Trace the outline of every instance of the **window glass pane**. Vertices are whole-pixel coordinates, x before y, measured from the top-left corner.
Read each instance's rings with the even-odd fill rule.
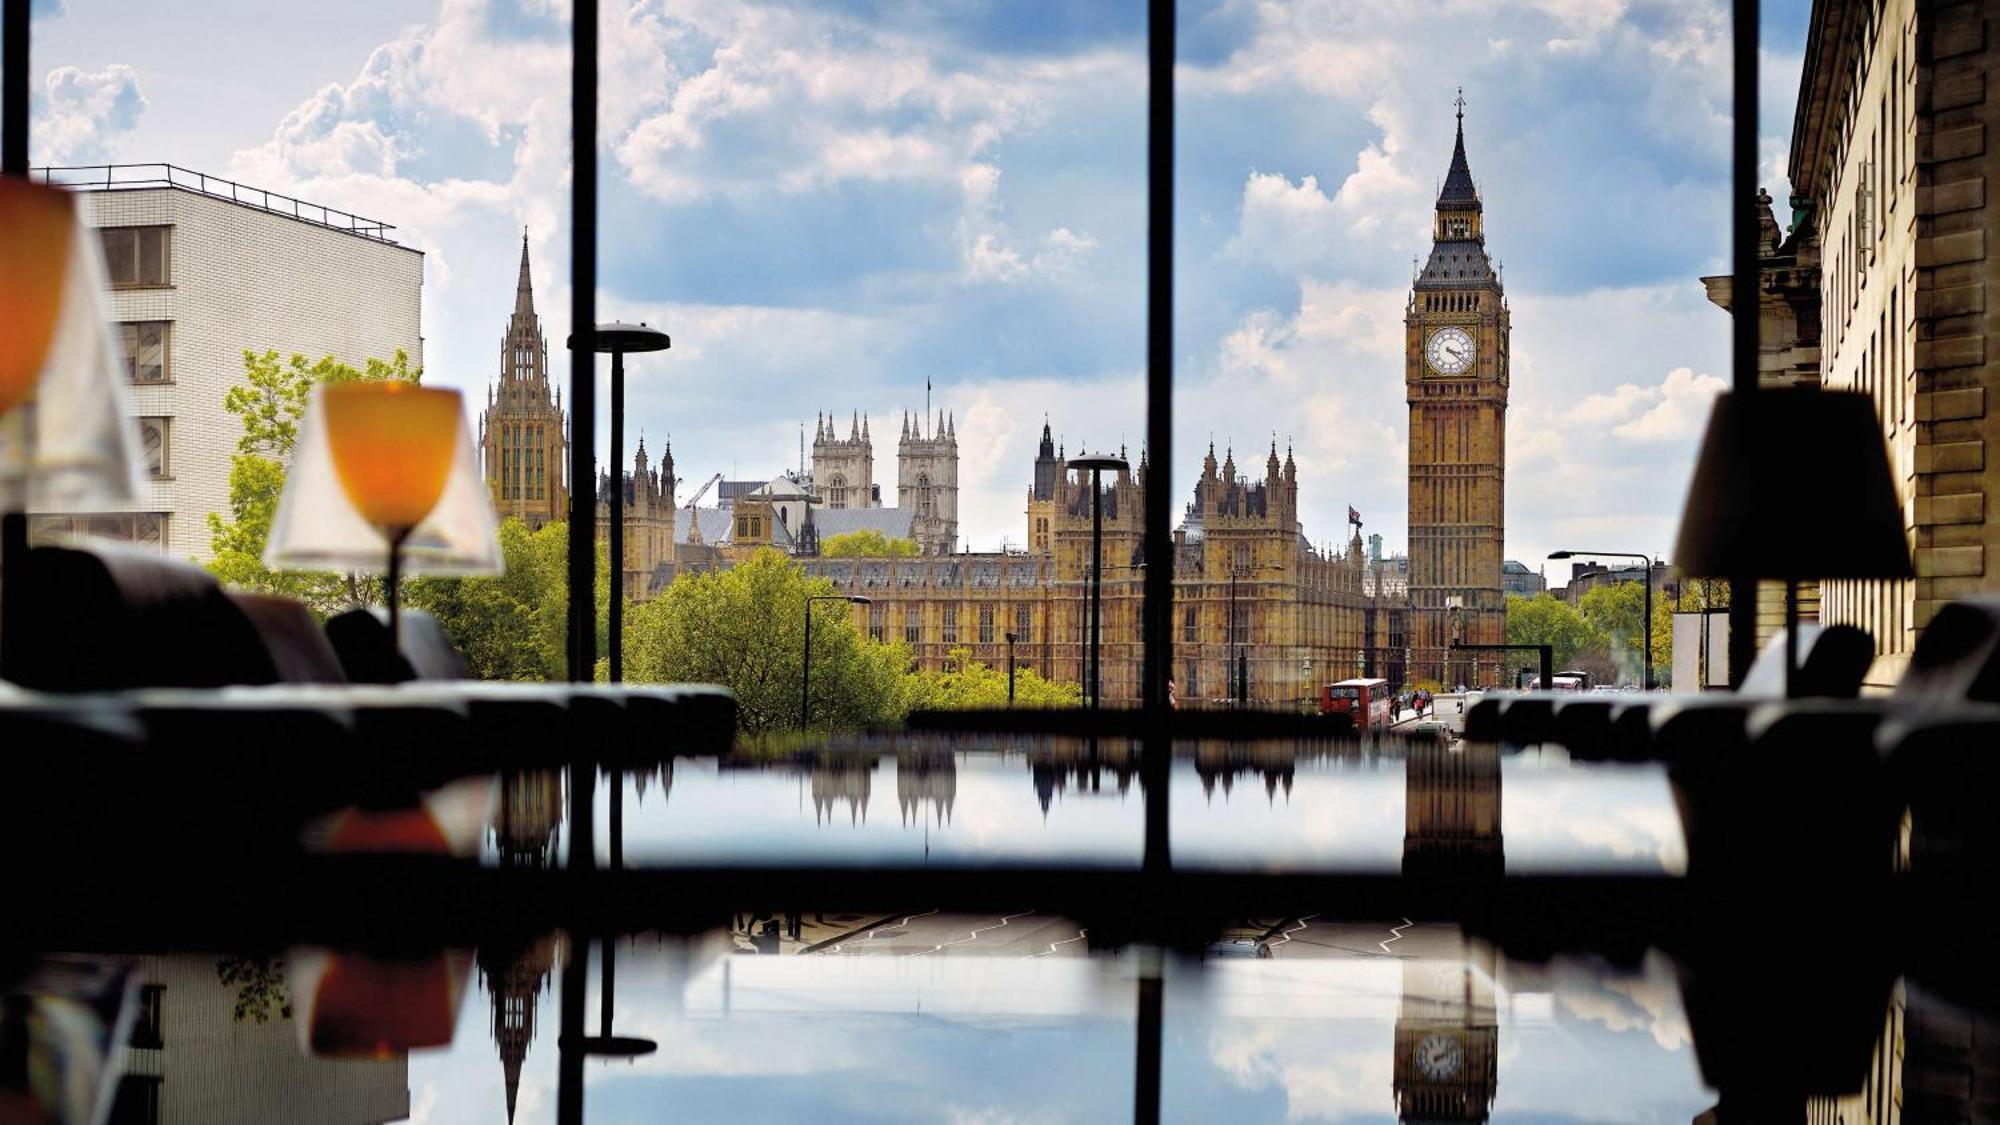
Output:
[[[363,0],[322,10],[266,5],[253,17],[140,3],[37,3],[34,16],[30,162],[73,188],[82,220],[99,231],[114,291],[109,310],[130,378],[141,387],[134,412],[175,417],[162,442],[163,478],[147,490],[170,517],[157,523],[167,554],[209,565],[218,552],[209,514],[250,539],[242,558],[258,558],[273,496],[234,509],[229,476],[246,424],[224,397],[252,383],[244,357],[272,355],[277,382],[298,390],[322,360],[363,375],[389,368],[463,392],[484,485],[529,534],[503,536],[505,559],[545,622],[516,615],[513,636],[453,636],[483,675],[545,679],[563,674],[564,531],[569,495],[562,413],[554,406],[568,379],[569,4]],[[348,608],[353,591],[342,575],[282,576],[252,566],[229,570],[232,580],[261,591],[302,597],[322,614]],[[504,488],[496,446],[507,429],[545,420],[550,441],[518,444]],[[413,607],[452,586],[413,582],[406,592]],[[389,58],[409,64],[386,86],[380,66]],[[495,408],[484,431],[478,426],[490,391]],[[282,466],[292,449],[259,450]]]
[[[168,260],[169,232],[167,228],[148,228],[138,232],[139,255],[138,274],[140,283],[150,285],[164,285],[168,283]]]
[[[134,382],[145,383],[165,382],[168,378],[167,362],[169,329],[167,322],[139,322],[119,325],[121,342],[124,346],[128,375]]]
[[[1728,270],[1729,87],[1727,7],[1618,12],[1586,30],[1574,11],[1492,8],[1449,20],[1395,5],[1253,5],[1225,29],[1202,6],[1183,6],[1177,107],[1174,511],[1182,536],[1175,595],[1198,607],[1193,634],[1182,617],[1173,667],[1196,663],[1205,705],[1247,692],[1259,707],[1315,707],[1316,687],[1359,675],[1434,686],[1510,683],[1515,659],[1449,647],[1507,642],[1509,596],[1532,597],[1550,551],[1597,546],[1656,554],[1672,542],[1702,423],[1729,376],[1729,318],[1701,282]],[[1600,629],[1595,656],[1636,684],[1640,640]],[[1796,80],[1804,29],[1796,26],[1765,86]],[[1348,60],[1355,81],[1328,81],[1328,58]],[[1700,52],[1659,54],[1663,42],[1703,42]],[[1789,110],[1764,117],[1775,135],[1790,127]],[[1548,582],[1561,586],[1568,564],[1547,562]],[[1774,221],[1781,234],[1793,217],[1781,203]],[[1764,151],[1782,155],[1785,138],[1771,135]]]
[[[169,471],[169,444],[171,420],[163,417],[146,417],[139,420],[141,453],[143,463],[151,476],[158,478],[166,476]]]
[[[137,236],[134,230],[127,228],[104,229],[100,233],[110,282],[115,285],[128,285],[137,284],[139,280]]]

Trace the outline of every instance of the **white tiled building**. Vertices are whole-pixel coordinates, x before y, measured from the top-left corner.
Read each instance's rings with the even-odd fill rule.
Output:
[[[329,354],[353,367],[406,350],[413,368],[424,362],[420,321],[423,253],[390,240],[392,229],[380,223],[165,165],[59,170],[54,179],[80,191],[84,220],[102,232],[113,291],[111,305],[133,384],[147,483],[138,515],[77,518],[76,530],[159,543],[169,555],[205,561],[211,556],[207,514],[227,511],[230,464],[242,431],[239,419],[222,408],[226,390],[244,381],[244,351],[302,354],[313,362]],[[39,517],[44,528],[64,517]]]

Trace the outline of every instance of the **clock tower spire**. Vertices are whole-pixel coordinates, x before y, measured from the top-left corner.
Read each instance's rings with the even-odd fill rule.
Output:
[[[1509,313],[1499,275],[1487,253],[1483,227],[1483,205],[1466,155],[1463,90],[1456,97],[1457,130],[1450,165],[1436,200],[1432,247],[1414,282],[1406,309],[1406,395],[1409,412],[1409,534],[1412,678],[1488,687],[1499,680],[1501,663],[1489,654],[1455,654],[1452,643],[1490,644],[1503,642],[1505,605],[1501,582],[1504,523],[1505,421],[1509,383]]]

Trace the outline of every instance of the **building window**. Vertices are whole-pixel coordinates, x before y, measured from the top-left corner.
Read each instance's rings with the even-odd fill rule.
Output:
[[[1246,604],[1239,604],[1234,608],[1231,643],[1239,644],[1251,641],[1250,616],[1250,606]]]
[[[154,287],[169,285],[169,226],[133,226],[105,228],[99,231],[111,285],[115,288]]]
[[[108,1119],[109,1125],[156,1125],[161,1119],[161,1098],[163,1079],[157,1076],[127,1075],[120,1078]]]
[[[138,989],[137,1008],[129,1043],[133,1048],[158,1049],[163,1047],[162,1026],[162,1003],[165,987],[157,984],[147,984]]]
[[[979,608],[979,642],[983,644],[991,644],[994,640],[994,607],[990,604],[982,604]]]
[[[170,453],[171,417],[149,416],[139,418],[141,448],[143,461],[150,476],[154,479],[168,479],[170,475]]]
[[[920,643],[921,635],[921,620],[920,611],[917,606],[912,605],[904,608],[904,639],[907,644],[914,646]]]
[[[1195,642],[1198,638],[1198,610],[1196,606],[1190,605],[1183,608],[1183,642]]]
[[[134,383],[165,383],[171,381],[168,360],[169,322],[165,321],[124,322],[117,325],[127,378]]]
[[[1015,629],[1016,639],[1021,643],[1032,643],[1032,615],[1030,607],[1026,605],[1018,605],[1016,609],[1015,617],[1016,621]]]
[[[1198,670],[1199,666],[1198,661],[1190,660],[1185,665],[1185,679],[1183,683],[1176,686],[1176,693],[1179,699],[1190,701],[1199,700]]]
[[[957,616],[958,607],[954,605],[947,605],[942,608],[942,642],[948,645],[957,643],[958,639]]]
[[[872,641],[879,643],[885,639],[885,627],[886,607],[878,602],[869,606],[869,636]]]

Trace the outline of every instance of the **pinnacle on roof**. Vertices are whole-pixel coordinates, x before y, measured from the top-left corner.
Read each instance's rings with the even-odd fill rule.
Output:
[[[514,313],[516,317],[535,318],[529,255],[528,232],[524,225],[518,278],[516,302]]]
[[[1463,127],[1464,101],[1461,87],[1457,100],[1457,125],[1454,151],[1450,167],[1436,202],[1439,207],[1479,208],[1479,197],[1470,172],[1465,150]]]

